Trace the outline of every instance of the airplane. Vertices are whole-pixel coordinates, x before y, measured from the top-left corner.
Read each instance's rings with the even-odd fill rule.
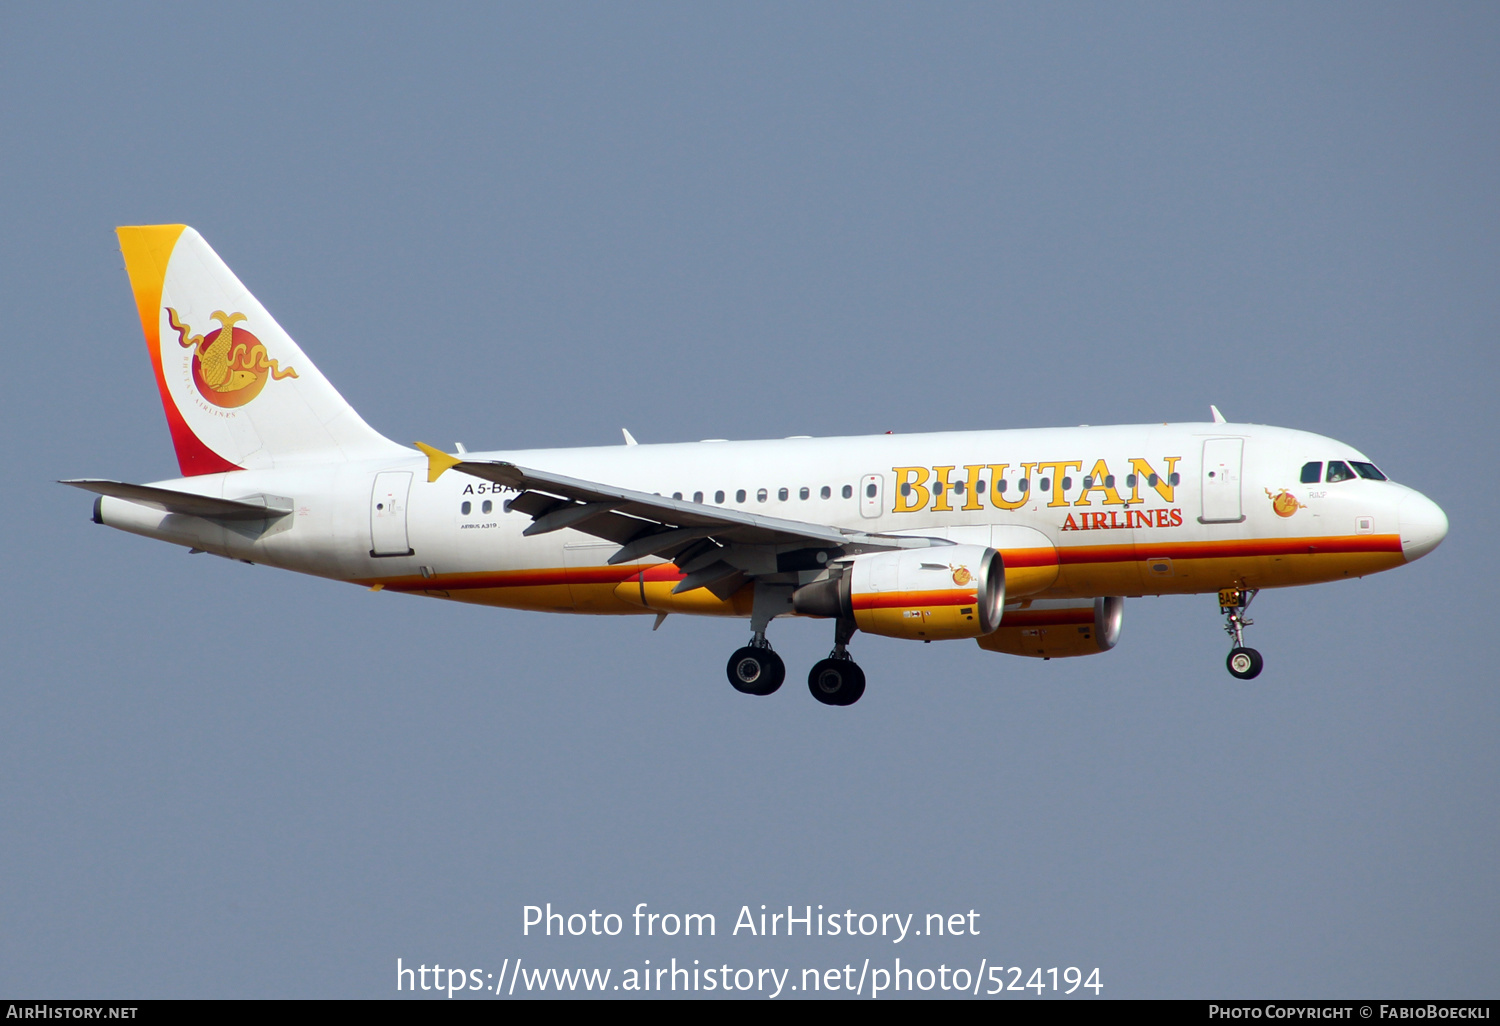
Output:
[[[1226,666],[1236,679],[1255,679],[1264,659],[1244,642],[1248,606],[1261,590],[1363,577],[1421,558],[1445,539],[1449,522],[1437,503],[1388,477],[1360,451],[1330,438],[1292,429],[1229,422],[1213,406],[1211,422],[740,441],[640,444],[625,430],[624,444],[585,448],[473,452],[396,444],[369,427],[192,227],[157,224],[116,229],[182,476],[142,485],[97,478],[60,482],[95,493],[93,522],[200,551],[392,592],[509,608],[583,614],[655,615],[653,630],[671,613],[749,618],[750,640],[729,658],[725,674],[738,692],[764,697],[781,687],[786,668],[766,637],[773,618],[798,615],[832,621],[835,645],[808,673],[809,692],[823,705],[850,706],[865,693],[865,675],[847,649],[856,631],[915,641],[973,639],[985,651],[1045,659],[1105,653],[1119,641],[1125,598],[1174,594],[1215,594],[1232,644]]]

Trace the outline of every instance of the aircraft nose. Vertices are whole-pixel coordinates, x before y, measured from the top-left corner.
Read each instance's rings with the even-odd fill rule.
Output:
[[[1413,492],[1402,500],[1398,509],[1401,542],[1405,559],[1409,562],[1428,554],[1440,544],[1448,533],[1449,525],[1446,515],[1438,505],[1420,493]]]

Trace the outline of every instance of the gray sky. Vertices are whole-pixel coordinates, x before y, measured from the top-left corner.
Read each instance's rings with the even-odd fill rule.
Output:
[[[34,996],[388,996],[396,960],[498,971],[502,959],[622,969],[670,959],[774,967],[993,965],[1100,967],[1106,996],[1496,996],[1500,906],[1493,600],[1500,179],[1500,16],[1492,4],[1312,5],[485,5],[442,8],[3,5],[0,9],[0,300],[8,342],[0,405],[6,448],[0,738],[0,994]],[[201,556],[89,525],[89,497],[49,482],[74,475],[156,480],[177,472],[112,227],[178,221],[195,225],[373,426],[395,439],[513,448],[646,441],[1206,419],[1211,401],[1235,419],[1315,430],[1349,442],[1446,508],[1452,535],[1421,563],[1366,580],[1261,595],[1251,636],[1268,668],[1252,685],[1231,680],[1213,597],[1131,600],[1119,648],[1098,658],[1038,662],[988,654],[966,641],[928,646],[857,636],[869,692],[849,711],[817,706],[801,680],[831,643],[826,623],[774,624],[789,683],[769,701],[732,693],[722,663],[748,633],[741,621],[568,618],[419,601]],[[908,913],[980,911],[979,938],[783,940],[725,936],[742,904]],[[709,941],[523,939],[521,906],[549,902],[565,910],[714,912],[721,935]]]

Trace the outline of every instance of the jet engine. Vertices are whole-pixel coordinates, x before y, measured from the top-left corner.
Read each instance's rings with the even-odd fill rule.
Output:
[[[866,633],[907,639],[932,640],[981,637],[995,630],[1001,620],[1005,591],[1005,575],[1002,557],[994,549],[976,545],[956,545],[865,554],[832,565],[830,577],[804,586],[793,594],[793,607],[798,613],[851,620]]]
[[[1094,654],[1111,649],[1117,643],[1121,629],[1124,599],[1120,597],[1103,597],[1094,599],[1030,601],[1004,611],[1004,622],[998,629],[979,638],[978,645],[987,650],[1047,659],[1051,658]]]

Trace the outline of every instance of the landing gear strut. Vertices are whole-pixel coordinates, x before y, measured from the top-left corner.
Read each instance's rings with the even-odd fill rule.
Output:
[[[771,648],[766,636],[766,630],[774,616],[790,608],[790,588],[758,584],[755,589],[751,620],[752,637],[749,645],[735,651],[729,660],[726,669],[729,682],[738,692],[760,696],[770,695],[779,689],[785,678],[785,663]]]
[[[852,621],[840,619],[836,625],[835,646],[828,658],[821,660],[812,667],[808,679],[809,689],[814,698],[824,704],[836,706],[848,706],[858,701],[865,691],[865,674],[849,656],[846,647],[856,628]]]
[[[1244,613],[1260,589],[1243,589],[1233,588],[1219,591],[1220,610],[1226,617],[1225,631],[1233,640],[1233,646],[1226,660],[1228,671],[1237,679],[1248,680],[1257,677],[1263,668],[1263,658],[1257,650],[1243,646],[1244,629],[1254,624]]]

